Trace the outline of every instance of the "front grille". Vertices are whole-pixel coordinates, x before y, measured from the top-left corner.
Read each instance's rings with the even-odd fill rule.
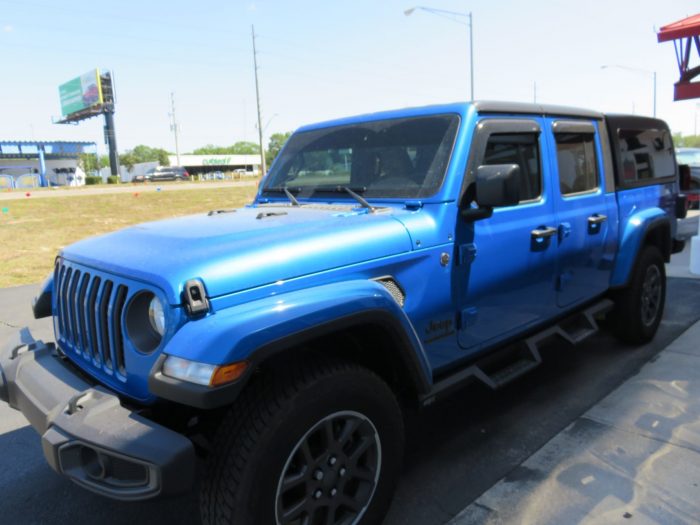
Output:
[[[97,275],[89,269],[74,266],[59,260],[56,265],[54,279],[57,336],[65,350],[73,351],[87,361],[124,381],[126,377],[122,319],[128,293],[127,285],[117,283],[107,277]]]

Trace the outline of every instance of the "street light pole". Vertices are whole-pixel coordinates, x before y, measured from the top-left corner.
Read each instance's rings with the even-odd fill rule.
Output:
[[[470,48],[470,92],[471,100],[474,101],[474,58],[473,54],[474,50],[473,41],[473,15],[471,11],[469,13],[469,26]]]
[[[657,72],[648,70],[621,65],[602,65],[601,69],[615,68],[620,69],[652,75],[653,83],[653,98],[652,102],[653,108],[653,116],[655,119],[657,112]]]
[[[472,12],[466,13],[433,8],[424,6],[417,6],[404,10],[405,16],[409,16],[418,9],[438,16],[442,16],[451,20],[456,23],[464,25],[464,23],[454,19],[453,17],[460,17],[469,19],[467,24],[469,31],[470,63],[470,92],[471,100],[474,100],[474,62],[473,29],[473,17]]]
[[[257,112],[259,145],[261,160],[261,174],[263,177],[266,173],[266,162],[264,149],[262,120],[260,107],[259,84],[258,77],[257,54],[255,40],[255,36],[254,26],[251,26],[252,41],[253,47],[254,72],[255,76],[255,86],[256,90]]]
[[[653,70],[653,117],[656,118],[657,110],[656,106],[657,104],[657,72]]]

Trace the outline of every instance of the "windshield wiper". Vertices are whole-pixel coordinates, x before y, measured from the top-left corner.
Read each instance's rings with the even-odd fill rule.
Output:
[[[273,192],[283,192],[289,200],[293,206],[297,207],[301,205],[299,202],[289,189],[285,186],[280,187],[266,188],[262,191]]]
[[[369,202],[357,193],[350,188],[345,186],[338,186],[338,190],[346,192],[365,208],[369,210],[370,213],[374,213],[376,210]]]

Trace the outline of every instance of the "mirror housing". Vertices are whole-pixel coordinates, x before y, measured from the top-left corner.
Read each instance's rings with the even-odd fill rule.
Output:
[[[480,208],[491,208],[509,206],[518,204],[520,200],[519,192],[520,180],[520,167],[516,164],[502,164],[498,165],[482,165],[477,168],[476,175],[475,188],[476,192],[475,199]]]

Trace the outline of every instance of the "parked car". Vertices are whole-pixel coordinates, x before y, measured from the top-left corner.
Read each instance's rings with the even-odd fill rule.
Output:
[[[679,165],[688,165],[690,172],[690,178],[687,190],[690,190],[689,199],[690,207],[696,209],[700,207],[700,197],[697,192],[700,192],[700,148],[676,148],[676,158]]]
[[[134,501],[169,495],[200,486],[201,523],[238,525],[318,523],[379,524],[390,503],[403,461],[404,413],[426,406],[473,380],[496,390],[541,364],[540,347],[555,338],[563,352],[598,331],[601,317],[622,340],[638,345],[653,339],[663,315],[666,289],[665,262],[684,245],[676,239],[677,216],[684,211],[670,130],[662,120],[562,107],[520,103],[474,102],[384,112],[303,127],[291,136],[248,207],[143,224],[64,247],[33,305],[35,318],[52,316],[56,343],[36,341],[23,328],[0,354],[0,398],[22,412],[41,436],[43,454],[52,468],[84,488],[115,499]]]
[[[180,181],[189,180],[190,175],[184,167],[172,166],[160,166],[149,170],[143,175],[137,175],[132,180],[133,182],[166,181],[170,181],[175,180]]]

